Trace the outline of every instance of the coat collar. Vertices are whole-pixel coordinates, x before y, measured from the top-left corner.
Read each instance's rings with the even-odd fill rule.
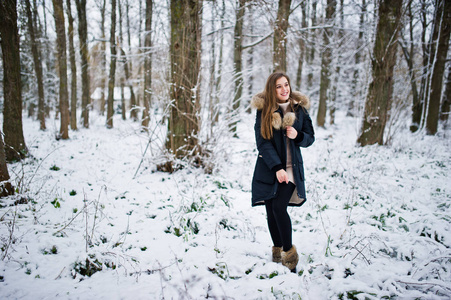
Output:
[[[273,115],[272,125],[274,129],[278,130],[282,128],[284,129],[288,126],[292,126],[296,118],[295,113],[291,112],[286,113],[282,119],[280,112],[276,110]],[[305,95],[297,91],[293,91],[291,95],[292,95],[292,99],[295,105],[300,105],[306,109],[310,109],[310,102],[309,98]],[[264,105],[264,93],[262,92],[253,96],[251,103],[251,107],[252,107],[258,110],[262,109]]]
[[[295,105],[299,105],[305,108],[305,109],[309,109],[310,107],[310,99],[305,95],[300,92],[294,91],[293,90],[292,94],[292,98]],[[263,108],[264,104],[264,91],[253,96],[252,100],[251,101],[251,105],[254,109],[261,110]]]

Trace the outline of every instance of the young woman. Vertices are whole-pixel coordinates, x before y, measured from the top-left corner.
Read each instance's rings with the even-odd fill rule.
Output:
[[[296,248],[292,243],[292,231],[291,220],[287,210],[287,206],[300,206],[306,201],[303,162],[299,147],[308,147],[315,141],[314,132],[311,119],[307,111],[310,102],[307,96],[291,90],[289,77],[283,73],[277,72],[270,75],[267,80],[264,92],[258,94],[253,97],[251,104],[257,110],[255,126],[254,125],[258,155],[252,182],[252,206],[265,205],[269,230],[274,245],[272,249],[272,258],[274,262],[280,262],[295,273],[299,257]]]

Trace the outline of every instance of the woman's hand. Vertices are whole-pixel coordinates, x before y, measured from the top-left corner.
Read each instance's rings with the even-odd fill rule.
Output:
[[[287,126],[286,131],[287,129],[287,134],[288,138],[293,139],[295,139],[297,137],[297,133],[296,129],[291,126]]]
[[[278,171],[277,170],[276,175],[277,179],[279,183],[280,183],[284,182],[288,184],[289,180],[288,181],[288,176],[287,172],[283,169],[282,169]]]

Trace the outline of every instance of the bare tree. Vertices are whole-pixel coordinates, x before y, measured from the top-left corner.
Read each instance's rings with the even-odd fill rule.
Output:
[[[250,105],[250,100],[252,97],[253,93],[254,75],[253,71],[254,65],[254,47],[250,47],[249,51],[248,52],[248,61],[247,59],[248,69],[250,70],[249,74],[247,78],[248,86],[247,91],[248,89],[248,94],[247,96],[249,100],[246,106],[247,106],[246,112],[250,114],[252,111],[252,109]],[[248,17],[250,41],[252,44],[253,40],[254,30],[255,27],[253,13],[253,7],[254,3],[250,2],[247,7],[248,9]]]
[[[116,27],[116,0],[111,0],[111,20],[110,43],[110,51],[111,55],[110,62],[110,67],[108,88],[107,109],[107,128],[113,128],[114,102],[115,75],[116,71],[116,62],[117,58],[116,55],[117,51],[116,46],[116,39],[115,35]]]
[[[197,134],[199,131],[199,115],[200,107],[198,86],[199,81],[201,43],[201,17],[202,1],[178,0],[170,0],[171,41],[170,45],[171,65],[171,98],[173,101],[171,108],[166,147],[177,158],[189,158],[198,157],[200,152]],[[164,169],[168,171],[173,171],[173,163],[170,162],[165,165]]]
[[[120,55],[119,53],[121,64],[122,62],[122,69],[124,69],[127,64],[125,53],[123,50],[123,43],[122,16],[122,4],[120,0],[118,0],[119,20],[119,45]],[[126,115],[125,98],[124,94],[125,82],[125,76],[123,72],[120,72],[120,78],[121,100],[121,115],[123,120],[126,120]],[[128,67],[127,69],[127,74],[128,72]]]
[[[360,97],[359,81],[360,75],[359,68],[360,70],[360,65],[363,61],[361,53],[361,48],[364,43],[364,35],[365,17],[367,9],[366,10],[367,5],[366,0],[362,0],[360,16],[359,23],[359,30],[358,37],[356,45],[356,51],[354,56],[354,60],[355,64],[351,86],[351,95],[349,103],[347,112],[347,116],[354,116],[355,103],[355,99]]]
[[[68,19],[68,27],[69,49],[69,53],[71,72],[71,85],[70,108],[70,126],[72,130],[77,130],[77,119],[76,115],[77,105],[77,80],[76,61],[75,57],[74,36],[74,25],[73,27],[74,19],[71,10],[71,0],[66,0],[66,8]]]
[[[15,0],[9,0],[7,1],[0,1],[0,29],[3,65],[3,93],[4,97],[3,108],[3,131],[5,135],[4,143],[5,147],[6,161],[18,161],[25,157],[28,151],[25,142],[23,134],[22,117],[22,96],[20,72],[20,58],[19,37],[17,23],[17,9]]]
[[[331,74],[330,69],[330,65],[332,57],[332,50],[330,45],[331,41],[332,31],[330,28],[325,28],[323,32],[323,42],[322,49],[323,47],[321,62],[321,77],[320,88],[319,105],[317,115],[317,126],[324,127],[326,117],[327,107],[327,102],[329,98],[330,80]],[[336,0],[327,0],[326,13],[326,19],[325,21],[328,26],[332,24],[336,9]]]
[[[211,44],[211,48],[209,60],[210,60],[210,78],[208,86],[209,96],[208,109],[209,107],[208,116],[208,121],[211,125],[209,135],[212,136],[213,134],[214,121],[215,111],[217,107],[216,96],[217,92],[215,84],[216,78],[216,41],[215,18],[211,18],[210,25],[211,23],[211,29],[212,33],[210,34]],[[217,12],[217,7],[216,2],[212,2],[212,15],[215,15]]]
[[[414,35],[414,23],[415,17],[412,11],[412,1],[409,1],[407,7],[407,12],[409,24],[409,39],[407,42],[404,35],[401,35],[400,45],[406,61],[408,67],[411,87],[412,95],[412,109],[418,106],[420,101],[420,96],[418,92],[416,75],[414,61],[415,50]],[[413,133],[418,129],[418,126],[412,124],[410,128]]]
[[[30,43],[32,52],[34,67],[35,70],[38,89],[38,119],[40,122],[40,130],[46,130],[45,117],[45,107],[44,88],[43,75],[42,68],[41,55],[38,43],[39,43],[35,33],[36,25],[35,19],[37,12],[37,8],[33,6],[33,14],[30,3],[30,0],[25,0],[25,4],[27,16],[27,21],[28,29],[30,36]]]
[[[234,68],[235,84],[233,101],[232,106],[232,118],[235,119],[237,114],[239,110],[243,87],[242,60],[242,53],[243,23],[245,8],[246,0],[237,0],[236,16],[234,34]],[[233,120],[230,124],[230,129],[234,132],[236,132],[237,120]]]
[[[145,53],[146,51],[144,62],[144,108],[142,118],[142,126],[144,130],[147,130],[149,125],[150,117],[151,95],[152,97],[151,84],[152,64],[151,45],[152,16],[153,0],[146,0],[145,34],[144,43]]]
[[[372,82],[370,83],[367,97],[365,105],[365,109],[361,133],[357,141],[362,146],[378,143],[383,145],[383,136],[386,123],[388,118],[392,100],[393,84],[393,71],[396,61],[397,36],[400,29],[403,0],[380,0],[379,3],[378,17],[372,63]]]
[[[298,67],[296,77],[296,87],[299,91],[301,89],[302,77],[303,66],[306,55],[306,39],[304,36],[300,36],[299,39],[299,45],[300,53],[298,61]],[[302,19],[301,26],[304,30],[308,27],[307,18],[307,6],[306,1],[301,1]]]
[[[86,6],[86,0],[75,0],[77,8],[78,18],[78,26],[80,46],[81,65],[82,83],[82,101],[81,105],[82,113],[81,117],[83,121],[83,125],[85,128],[89,128],[89,117],[90,95],[90,86],[89,67],[87,37],[87,29]]]
[[[69,134],[68,130],[69,126],[69,108],[68,101],[67,78],[67,61],[66,46],[65,23],[63,4],[63,0],[53,0],[54,16],[55,22],[55,26],[57,37],[57,56],[58,60],[59,80],[59,102],[61,118],[60,121],[60,134],[62,139],[69,139]]]
[[[443,94],[443,99],[442,103],[440,119],[447,122],[449,118],[451,101],[451,64],[449,64],[448,67],[447,80],[446,84],[445,91]]]
[[[224,32],[222,29],[220,32],[219,59],[218,57],[218,75],[216,79],[215,85],[216,93],[216,103],[219,103],[219,92],[221,88],[221,83],[223,71],[223,61],[224,39]],[[225,25],[225,15],[226,9],[225,2],[226,1],[222,0],[221,12],[220,21],[220,28],[223,29]],[[218,104],[214,112],[213,122],[216,123],[219,121],[219,116],[220,108]]]
[[[421,120],[425,118],[424,117],[423,113],[424,109],[426,96],[429,90],[429,82],[427,79],[429,75],[429,64],[430,48],[431,44],[428,45],[426,41],[427,32],[430,30],[428,27],[429,22],[427,18],[429,7],[429,2],[425,0],[420,0],[421,7],[420,14],[420,20],[422,27],[421,37],[422,53],[422,70],[420,88],[419,96],[419,100],[416,104],[415,101],[412,106],[412,123],[410,127],[410,131],[414,132],[424,125],[424,121]]]
[[[43,69],[44,81],[44,89],[46,93],[45,113],[45,117],[50,117],[50,110],[53,104],[57,102],[57,90],[56,82],[55,78],[57,77],[56,63],[56,59],[54,53],[54,44],[49,37],[48,32],[48,28],[47,13],[48,7],[46,3],[46,0],[42,0],[41,4],[42,6],[43,19],[42,24],[42,29],[44,29],[40,31],[44,33],[41,36],[43,47],[43,56],[42,56],[45,68]],[[37,1],[33,0],[34,4],[33,6],[37,9]]]
[[[5,150],[3,142],[3,134],[1,130],[0,133],[0,198],[3,197],[14,194],[14,189],[11,184],[9,180],[10,180],[10,176],[9,175],[6,161]]]
[[[332,125],[335,124],[335,113],[337,108],[336,103],[338,95],[338,86],[340,81],[341,71],[342,57],[342,53],[341,49],[343,45],[344,31],[344,0],[340,0],[339,12],[340,18],[340,29],[338,29],[338,41],[335,41],[335,47],[338,53],[335,57],[335,72],[333,76],[333,82],[331,90],[330,102],[329,109],[330,121],[328,122]]]
[[[100,47],[100,56],[101,64],[99,78],[100,76],[100,115],[104,116],[105,112],[106,101],[105,92],[107,84],[106,79],[107,78],[106,73],[106,30],[105,26],[106,16],[105,11],[106,13],[106,0],[102,0],[99,4],[101,20],[100,27],[101,33],[100,31],[101,36]]]
[[[429,135],[434,135],[437,131],[440,109],[440,104],[444,71],[449,46],[449,42],[451,30],[451,1],[440,0],[436,0],[435,5],[436,11],[432,31],[433,31],[430,55],[430,63],[429,65],[431,69],[430,84],[430,93],[428,99],[428,106],[426,121],[426,133]]]
[[[127,80],[130,90],[130,118],[135,121],[137,121],[136,97],[135,96],[133,86],[130,80],[131,76],[133,72],[132,61],[130,60],[128,64],[126,61],[125,66],[126,80]],[[127,31],[128,51],[131,55],[131,42],[130,23],[129,6],[130,8],[129,1],[130,0],[126,0],[126,13]]]
[[[311,64],[312,64],[315,58],[316,40],[316,30],[312,29],[309,35],[310,39],[310,43],[309,47],[310,51],[309,55],[307,55],[307,61]],[[311,3],[312,8],[311,13],[311,27],[313,27],[314,28],[317,24],[317,1],[319,0],[312,0],[312,5]],[[307,76],[307,83],[308,87],[311,87],[313,83],[313,71],[311,67]]]
[[[286,72],[287,68],[287,39],[286,37],[288,29],[289,21],[288,21],[290,13],[291,0],[279,0],[279,4],[277,16],[275,30],[274,28],[273,57],[273,71],[279,71]]]

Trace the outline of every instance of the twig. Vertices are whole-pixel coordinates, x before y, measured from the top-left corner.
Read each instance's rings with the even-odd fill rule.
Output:
[[[423,285],[427,285],[438,286],[444,289],[444,290],[451,291],[451,288],[448,287],[444,285],[438,283],[426,282],[407,282],[399,280],[396,280],[397,283],[400,283],[408,285],[418,285],[422,286]]]
[[[359,254],[362,255],[362,256],[369,266],[371,263],[362,252],[362,250],[363,250],[370,244],[368,243],[360,250],[356,247],[360,242],[359,240],[356,245],[353,247],[351,248],[354,249],[358,252],[352,260],[352,261],[356,259]]]
[[[67,267],[63,267],[63,268],[59,274],[55,279],[56,280],[60,279],[63,272],[66,268]]]
[[[44,161],[54,152],[63,147],[64,146],[61,146],[56,148],[45,156],[38,165],[30,179],[28,181],[27,185],[30,185],[33,179],[37,173],[38,170],[41,166]]]
[[[85,239],[86,243],[85,244],[85,249],[87,253],[88,251],[88,243],[91,243],[89,242],[88,241],[89,237],[88,232],[88,218],[87,203],[86,194],[83,190],[84,196],[84,204],[85,222]]]
[[[439,260],[446,259],[450,259],[451,257],[451,256],[445,256],[441,257],[438,257],[431,260],[423,266],[427,266],[431,263]]]
[[[97,216],[98,208],[100,201],[100,197],[102,190],[102,188],[99,193],[98,200],[97,198],[95,209],[93,224],[92,229],[91,235],[91,239],[93,238],[94,234],[95,227],[96,225],[96,220]],[[104,186],[102,187],[106,189],[106,187]]]
[[[133,179],[135,179],[138,172],[144,159],[144,157],[149,147],[152,140],[152,138],[155,133],[155,132],[159,125],[161,125],[163,122],[164,118],[161,118],[161,119],[155,126],[149,136],[148,142],[142,156],[139,164],[135,173],[133,177]],[[166,115],[168,111],[168,108],[171,107],[171,103],[167,105],[163,113],[163,115]]]
[[[267,39],[268,38],[272,36],[274,32],[270,32],[270,33],[261,39],[251,44],[243,46],[242,49],[243,50],[247,49],[248,48],[253,47],[261,43]]]
[[[56,234],[62,231],[68,227],[78,216],[79,215],[84,212],[84,208],[83,210],[79,210],[81,211],[79,212],[64,226],[60,229],[53,234]]]
[[[9,234],[7,244],[4,248],[4,254],[2,258],[3,261],[6,257],[8,253],[8,251],[11,245],[14,238],[14,230],[16,221],[17,209],[17,205],[16,207],[12,223],[10,223]]]

